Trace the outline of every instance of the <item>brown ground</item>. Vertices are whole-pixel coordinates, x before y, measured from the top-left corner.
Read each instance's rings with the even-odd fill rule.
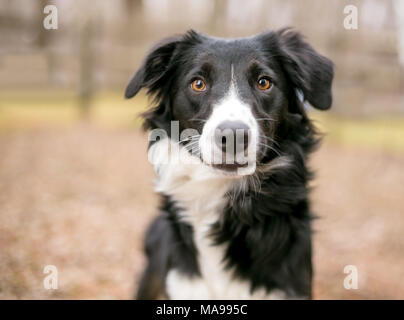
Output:
[[[135,130],[115,130],[81,126],[71,129],[39,129],[22,132],[9,132],[0,134],[0,298],[30,298],[125,299],[131,297],[144,263],[142,252],[142,236],[155,211],[156,199],[152,191],[152,171],[146,156],[146,137]],[[315,222],[315,299],[357,298],[404,298],[404,222],[403,209],[404,155],[394,156],[381,151],[362,150],[325,143],[313,158],[312,165],[317,171],[313,196],[314,210],[321,218]],[[43,288],[43,267],[50,264],[57,266],[59,273],[59,290],[50,291]],[[344,265],[356,265],[359,271],[359,290],[347,290],[343,288]]]

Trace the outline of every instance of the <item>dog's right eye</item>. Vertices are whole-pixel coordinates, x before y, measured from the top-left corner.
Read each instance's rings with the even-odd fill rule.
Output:
[[[201,79],[196,79],[191,83],[191,87],[194,91],[198,92],[202,92],[206,90],[206,86],[205,82]]]
[[[265,77],[262,77],[258,79],[257,86],[260,90],[265,91],[271,88],[272,87],[272,83],[269,78]]]

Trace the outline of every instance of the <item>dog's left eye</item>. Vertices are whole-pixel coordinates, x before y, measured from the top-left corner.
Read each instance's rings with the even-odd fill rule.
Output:
[[[260,77],[257,82],[257,86],[260,90],[264,91],[270,89],[272,87],[272,83],[270,79],[266,77]]]
[[[201,92],[206,90],[206,86],[205,82],[201,79],[196,79],[191,83],[191,87],[194,91],[199,92]]]

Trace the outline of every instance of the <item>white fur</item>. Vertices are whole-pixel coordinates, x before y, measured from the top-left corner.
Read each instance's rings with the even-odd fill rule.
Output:
[[[174,200],[178,202],[180,207],[184,209],[181,213],[181,218],[193,225],[194,235],[194,241],[198,251],[198,261],[201,273],[201,277],[190,278],[173,269],[168,274],[166,284],[168,294],[171,299],[282,299],[286,297],[283,292],[275,291],[268,293],[263,289],[258,289],[251,295],[249,281],[242,281],[234,278],[232,272],[223,268],[222,260],[224,255],[225,245],[213,246],[207,234],[211,225],[217,221],[225,204],[225,193],[230,189],[243,181],[243,177],[232,178],[214,170],[189,153],[177,144],[167,138],[153,144],[149,151],[149,156],[157,172],[156,191],[172,196]],[[196,159],[188,159],[189,156]]]

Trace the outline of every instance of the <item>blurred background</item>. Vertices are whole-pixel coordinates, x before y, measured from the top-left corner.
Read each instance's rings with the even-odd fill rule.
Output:
[[[269,29],[292,26],[301,31],[315,48],[335,62],[334,103],[331,111],[323,113],[310,110],[310,115],[325,135],[322,146],[312,159],[311,165],[318,175],[313,182],[313,209],[319,217],[314,223],[314,299],[404,299],[404,67],[404,14],[403,2],[399,0],[328,1],[256,0],[116,0],[81,1],[67,0],[0,0],[0,299],[65,299],[130,299],[145,262],[142,252],[142,239],[146,228],[156,212],[157,199],[153,192],[153,173],[146,154],[147,137],[140,129],[138,114],[149,105],[144,94],[128,101],[123,99],[124,88],[150,47],[163,37],[192,28],[211,35],[223,37],[243,37]],[[59,273],[58,290],[48,290],[43,287],[45,265],[55,265]],[[44,7],[50,4],[57,6],[58,30],[47,30],[43,27]],[[343,287],[345,265],[358,267],[358,290],[348,290]],[[358,30],[344,29],[345,5],[355,5],[358,10]]]

